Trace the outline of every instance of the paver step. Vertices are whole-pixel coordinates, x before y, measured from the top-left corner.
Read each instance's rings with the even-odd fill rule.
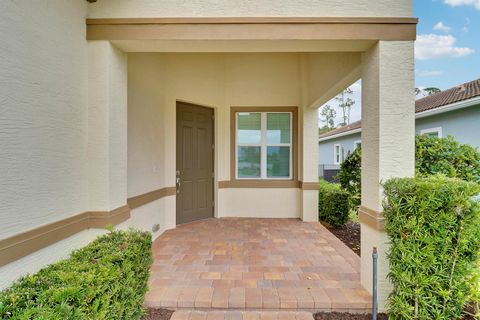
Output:
[[[313,316],[311,312],[297,311],[176,311],[170,320],[313,320]]]

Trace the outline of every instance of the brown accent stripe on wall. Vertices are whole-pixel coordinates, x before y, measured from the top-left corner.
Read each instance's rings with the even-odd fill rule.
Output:
[[[159,199],[163,197],[168,196],[175,195],[176,193],[176,188],[174,187],[166,187],[164,188],[158,189],[153,191],[136,196],[127,199],[128,206],[132,209],[134,209]]]
[[[300,182],[300,188],[303,190],[319,190],[319,183],[317,182]]]
[[[398,41],[407,40],[415,40],[417,19],[413,18],[295,18],[282,17],[284,18],[161,18],[139,19],[87,19],[87,40],[293,40],[394,40]]]
[[[74,216],[39,227],[13,236],[0,241],[0,267],[50,245],[62,240],[79,232],[91,228],[104,228],[110,224],[115,225],[127,220],[130,216],[130,208],[127,206],[123,206],[108,212],[84,212]]]
[[[376,230],[383,231],[385,227],[385,219],[383,215],[383,212],[381,212],[368,208],[364,206],[360,206],[358,211],[359,211],[359,221],[367,225]]]
[[[108,225],[117,225],[129,219],[131,209],[137,208],[166,196],[175,195],[175,187],[167,187],[127,199],[128,205],[123,206],[110,211],[96,211],[84,212],[59,221],[53,222],[37,228],[0,240],[0,267],[12,262],[82,231],[91,228],[95,228],[99,229],[104,228]]]

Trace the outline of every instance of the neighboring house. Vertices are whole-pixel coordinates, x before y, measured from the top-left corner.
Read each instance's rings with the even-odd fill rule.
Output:
[[[125,0],[52,0],[48,1],[0,1],[0,289],[22,275],[64,257],[74,248],[81,247],[103,232],[107,223],[122,228],[133,227],[153,232],[153,238],[181,223],[207,218],[239,217],[296,218],[306,221],[318,221],[318,108],[360,77],[367,95],[377,99],[363,100],[363,113],[372,121],[363,134],[382,143],[371,144],[370,174],[363,182],[371,187],[364,189],[361,220],[372,227],[362,229],[362,248],[386,248],[381,221],[381,190],[379,183],[384,177],[413,175],[413,143],[405,138],[393,144],[384,139],[380,124],[388,126],[401,137],[413,127],[414,111],[404,106],[413,105],[414,49],[417,19],[412,16],[412,0],[302,0],[217,1]],[[371,257],[362,255],[362,284],[371,291]],[[381,265],[380,300],[382,304],[388,292],[386,279],[387,265]],[[389,169],[384,163],[393,157],[397,166]]]
[[[417,135],[422,134],[438,137],[446,137],[450,135],[462,144],[469,144],[475,147],[480,147],[480,79],[475,80],[417,100],[415,104],[415,131]],[[361,121],[356,121],[347,126],[343,126],[319,136],[319,175],[329,180],[338,173],[339,166],[346,156],[362,143],[361,135]]]

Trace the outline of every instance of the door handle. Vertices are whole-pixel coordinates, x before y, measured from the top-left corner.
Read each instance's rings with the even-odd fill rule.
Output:
[[[177,177],[176,180],[176,193],[179,194],[180,192],[180,188],[181,184],[180,177]]]

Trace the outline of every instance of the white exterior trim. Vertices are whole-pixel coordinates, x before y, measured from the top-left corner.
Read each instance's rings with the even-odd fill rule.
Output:
[[[244,113],[259,113],[261,117],[261,126],[260,130],[261,134],[261,139],[260,143],[238,143],[238,115],[243,112],[236,112],[235,117],[236,126],[235,139],[236,143],[235,148],[235,176],[237,180],[291,180],[293,177],[293,167],[292,163],[293,157],[293,112],[273,111],[262,112],[253,111]],[[270,114],[280,114],[278,113],[290,114],[290,143],[267,143],[267,115]],[[290,150],[289,155],[289,177],[267,177],[267,147],[289,147]],[[238,172],[238,149],[240,146],[247,147],[260,147],[260,177],[239,177]]]
[[[437,133],[439,138],[442,138],[442,127],[433,127],[435,128],[431,128],[420,130],[420,135],[431,133]]]
[[[341,163],[341,149],[342,149],[340,144],[335,144],[334,147],[334,157],[333,164],[337,165]],[[339,159],[337,162],[337,146],[338,148],[338,159]]]
[[[447,112],[461,109],[480,104],[480,96],[466,100],[458,102],[422,112],[415,113],[415,119],[423,118]],[[322,138],[319,138],[318,142],[321,142],[340,137],[346,136],[357,133],[361,132],[361,128],[348,131]]]

